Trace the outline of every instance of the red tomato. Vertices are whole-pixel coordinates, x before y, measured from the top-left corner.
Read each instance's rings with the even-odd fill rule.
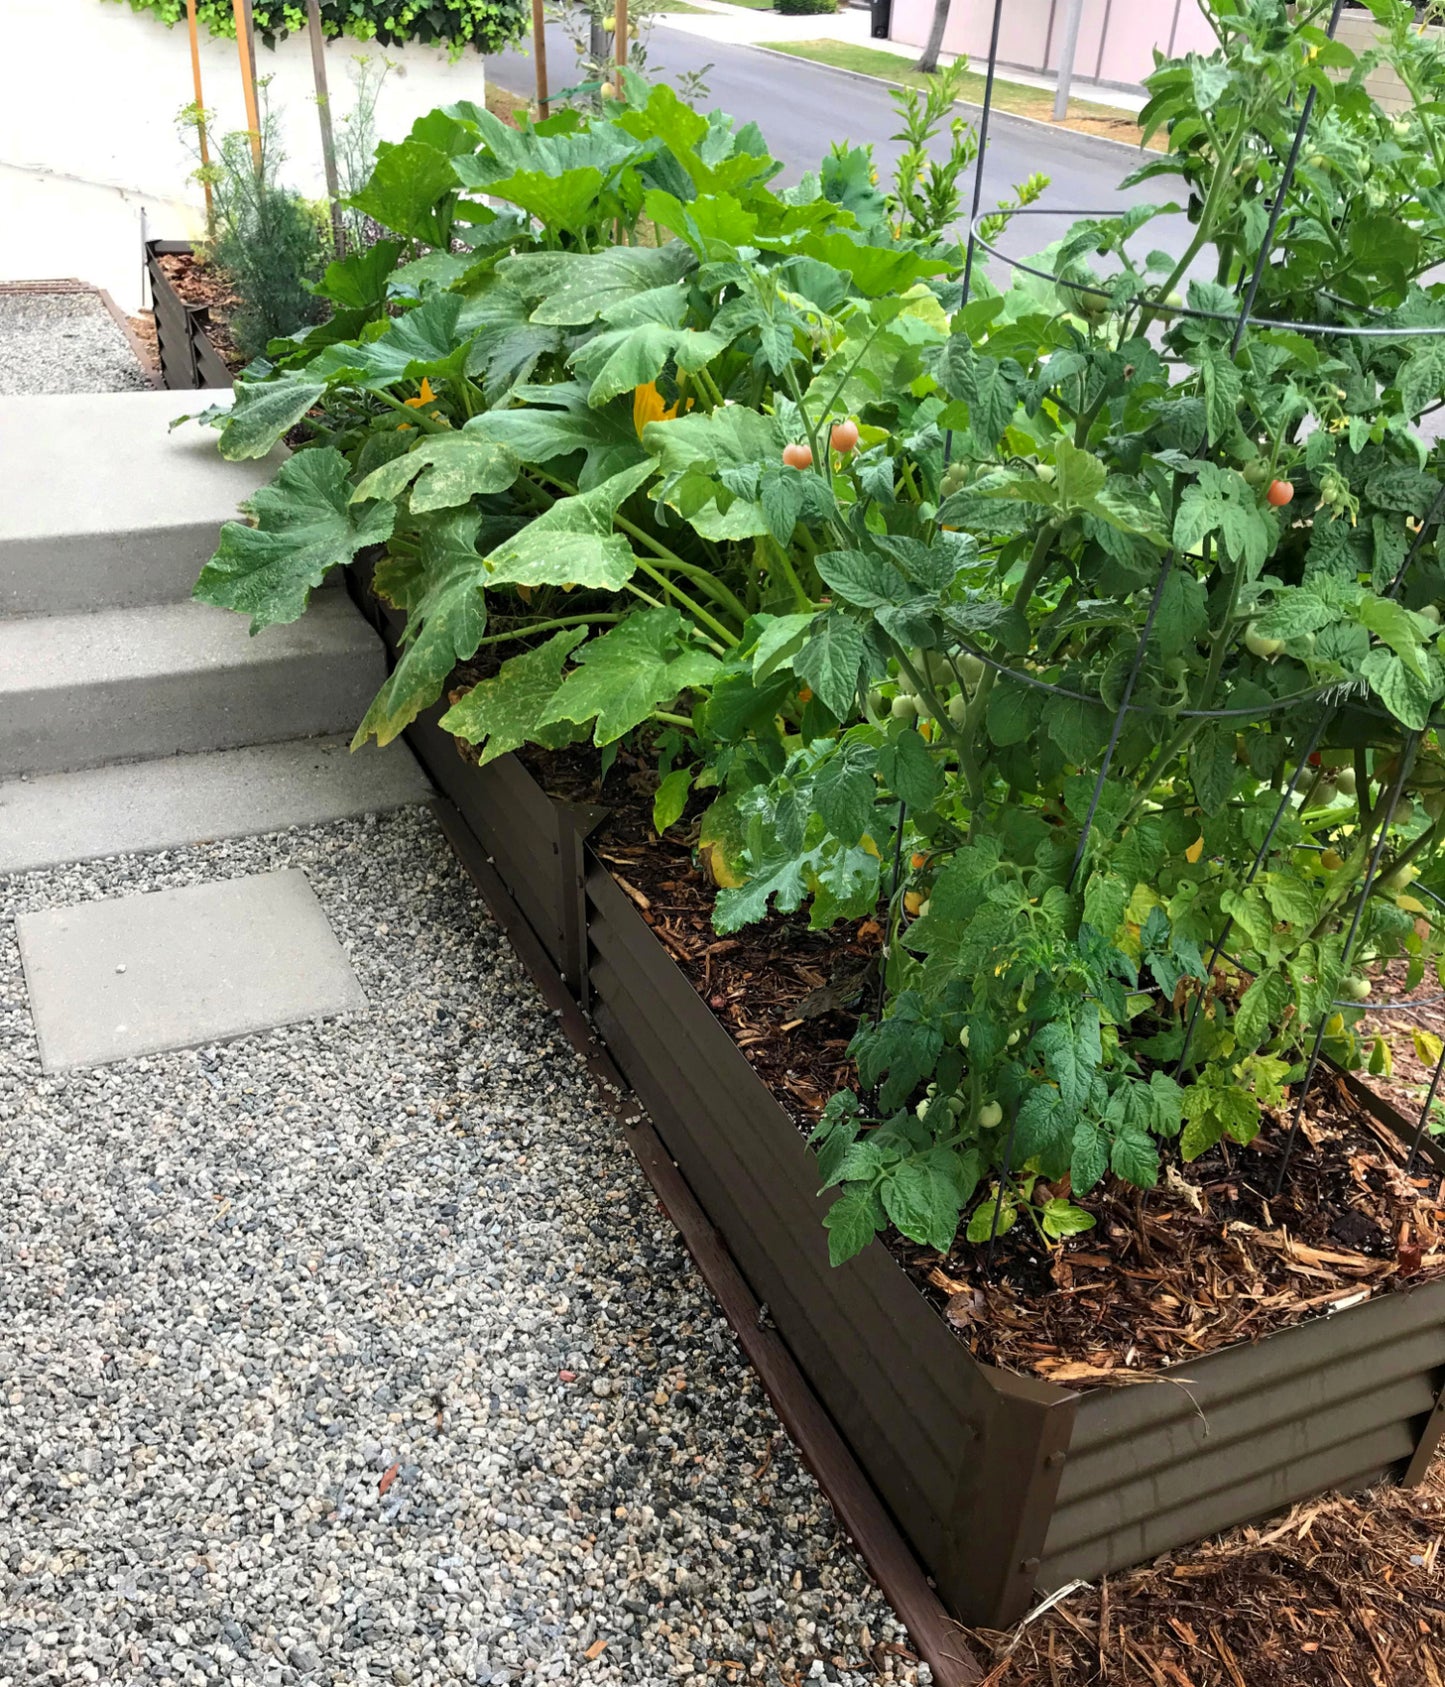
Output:
[[[1282,507],[1288,505],[1294,497],[1294,488],[1290,482],[1276,478],[1270,484],[1266,493],[1267,502],[1276,507]]]
[[[855,421],[848,419],[833,425],[831,431],[831,443],[833,450],[843,454],[851,453],[858,443],[859,430]]]
[[[812,465],[813,457],[811,448],[808,444],[796,442],[785,445],[782,455],[784,464],[800,469],[807,469]]]

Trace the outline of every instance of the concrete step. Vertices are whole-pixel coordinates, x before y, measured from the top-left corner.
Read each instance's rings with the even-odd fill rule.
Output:
[[[0,875],[121,854],[144,853],[330,821],[430,800],[432,788],[404,743],[350,753],[348,736],[324,737],[0,781]]]
[[[189,424],[170,434],[171,420],[229,399],[229,392],[152,392],[0,397],[0,461],[5,474],[0,506],[0,616],[67,614],[186,600],[224,522],[237,516],[239,504],[274,476],[285,449],[259,461],[227,462],[218,455],[215,431]]]
[[[196,602],[0,621],[0,777],[60,771],[351,731],[385,677],[383,646],[344,593],[321,593],[301,621],[250,637],[246,617]]]

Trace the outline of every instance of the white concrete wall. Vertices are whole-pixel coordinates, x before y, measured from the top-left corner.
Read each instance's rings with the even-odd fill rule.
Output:
[[[1168,55],[1211,50],[1216,41],[1195,0],[1084,0],[1075,64],[1076,84],[1092,80],[1134,88],[1154,67],[1154,48]],[[1006,0],[999,43],[1000,64],[1033,71],[1057,70],[1064,8],[1063,0]],[[992,0],[953,0],[944,37],[945,52],[966,54],[979,70],[986,63],[993,13]],[[890,32],[892,39],[921,47],[926,42],[934,13],[934,0],[894,0]]]
[[[0,0],[0,280],[71,276],[110,288],[125,309],[136,309],[139,239],[142,208],[152,234],[185,237],[199,231],[203,201],[200,186],[188,179],[196,163],[176,129],[176,113],[193,100],[189,45],[184,22],[171,29],[115,0]],[[377,138],[398,140],[418,115],[461,98],[484,99],[484,59],[473,51],[451,64],[444,49],[414,46],[386,49],[345,38],[329,43],[326,57],[335,116],[351,109],[354,93],[349,67],[356,56],[386,57],[396,63],[383,88],[376,123]],[[284,182],[313,197],[324,196],[324,179],[308,42],[293,35],[273,52],[257,42],[258,73],[270,76],[271,104],[281,121]],[[201,34],[204,103],[217,114],[218,132],[246,127],[236,42]]]

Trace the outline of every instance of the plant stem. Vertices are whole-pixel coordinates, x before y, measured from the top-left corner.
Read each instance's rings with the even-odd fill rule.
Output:
[[[417,426],[421,431],[435,434],[453,432],[447,424],[440,422],[429,416],[420,408],[412,407],[393,397],[383,390],[377,390],[374,395],[407,418],[408,422]]]
[[[674,570],[699,587],[721,607],[738,617],[740,623],[747,619],[747,609],[730,589],[705,569],[685,561],[674,552],[628,518],[618,513],[614,518],[615,525],[645,545]]]
[[[581,625],[589,626],[616,623],[624,618],[619,612],[599,612],[599,613],[556,618],[525,625],[510,631],[499,633],[482,638],[478,644],[478,648],[533,636],[539,634]]]
[[[697,622],[711,631],[730,648],[735,647],[741,640],[687,594],[665,573],[643,558],[637,556],[636,561],[640,570],[661,587],[665,595],[671,598]]]

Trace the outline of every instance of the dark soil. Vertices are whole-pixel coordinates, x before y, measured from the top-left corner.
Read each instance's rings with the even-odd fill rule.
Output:
[[[209,314],[205,331],[230,370],[235,373],[245,367],[246,360],[236,347],[229,325],[229,316],[239,302],[222,272],[196,255],[187,253],[159,255],[156,263],[182,301],[191,306],[205,306]]]
[[[1069,1386],[1119,1383],[1401,1287],[1445,1275],[1445,1177],[1428,1163],[1407,1180],[1399,1141],[1354,1103],[1336,1076],[1322,1071],[1311,1094],[1282,1196],[1272,1195],[1289,1118],[1272,1120],[1249,1149],[1226,1144],[1188,1166],[1172,1160],[1158,1189],[1145,1193],[1111,1179],[1080,1203],[1096,1216],[1096,1228],[1050,1249],[1026,1220],[998,1240],[991,1271],[985,1248],[961,1241],[945,1257],[890,1232],[887,1245],[970,1350],[983,1360]],[[555,753],[528,751],[522,758],[554,797],[609,806],[612,817],[596,843],[599,853],[668,950],[801,1130],[810,1130],[830,1093],[858,1083],[846,1050],[859,1018],[874,1002],[881,929],[872,919],[811,933],[802,917],[777,916],[724,939],[711,928],[712,887],[692,859],[700,801],[660,840],[651,830],[652,768],[624,750],[600,786],[596,752],[586,745]]]

